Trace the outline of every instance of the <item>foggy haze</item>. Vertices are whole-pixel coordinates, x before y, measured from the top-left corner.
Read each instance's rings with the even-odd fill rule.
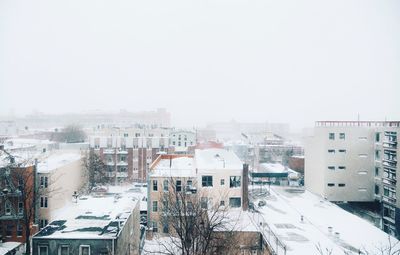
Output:
[[[125,109],[131,111],[151,110],[163,106],[171,113],[173,125],[202,125],[210,121],[223,121],[233,119],[246,122],[288,122],[294,127],[308,126],[321,119],[349,120],[357,118],[357,114],[366,120],[400,119],[399,103],[400,87],[400,1],[262,1],[227,0],[199,1],[0,1],[0,115],[7,115],[11,112],[21,115],[30,113],[35,110],[45,113],[83,112],[97,109],[110,112]]]

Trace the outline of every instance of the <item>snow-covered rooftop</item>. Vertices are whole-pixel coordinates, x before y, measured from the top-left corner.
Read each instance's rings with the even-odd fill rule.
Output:
[[[223,149],[218,149],[214,148],[212,149],[205,149],[201,150],[197,149],[195,151],[195,160],[196,166],[199,170],[228,169],[243,169],[243,163],[234,152]]]
[[[4,255],[20,246],[22,244],[18,242],[0,242],[0,255]]]
[[[155,177],[159,176],[160,177],[191,177],[195,176],[194,161],[192,156],[180,156],[164,155],[160,160],[155,162],[152,166],[152,170],[148,175]]]
[[[319,246],[324,250],[332,250],[332,254],[358,254],[359,249],[362,252],[367,251],[371,254],[375,254],[379,248],[384,248],[388,246],[389,236],[380,229],[363,219],[348,212],[316,195],[298,188],[281,187],[273,186],[271,189],[271,195],[259,195],[254,201],[255,205],[261,213],[254,213],[252,217],[253,223],[258,226],[263,223],[260,229],[271,241],[274,246],[277,243],[272,233],[276,235],[281,243],[286,247],[288,255],[293,254],[319,254],[316,247]],[[259,200],[265,200],[266,206],[257,207]],[[251,193],[256,194],[256,189],[254,186]],[[398,241],[391,237],[392,244]],[[282,252],[283,247],[279,247]],[[303,221],[300,219],[303,215]]]
[[[63,152],[59,151],[61,152],[53,153],[44,158],[40,160],[38,164],[38,169],[37,167],[39,173],[47,173],[52,171],[56,169],[70,164],[77,161],[81,160],[82,156],[80,152],[75,152],[71,151],[67,152]]]
[[[114,238],[118,236],[120,230],[123,226],[131,213],[143,196],[140,192],[138,193],[133,189],[127,189],[127,187],[109,187],[107,192],[100,196],[91,195],[78,198],[77,203],[72,203],[58,211],[56,219],[34,236],[34,238],[52,238],[75,239],[105,239]]]
[[[276,173],[286,173],[288,172],[288,168],[279,163],[261,163],[258,170],[259,172]]]

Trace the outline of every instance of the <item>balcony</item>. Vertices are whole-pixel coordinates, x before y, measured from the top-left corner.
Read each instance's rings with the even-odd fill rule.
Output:
[[[125,161],[119,161],[117,164],[117,166],[128,166],[128,163]]]
[[[121,149],[117,151],[117,154],[124,155],[128,154],[128,151],[125,149]]]
[[[115,172],[107,172],[106,171],[105,176],[110,178],[115,176]]]
[[[114,161],[110,160],[112,161],[107,161],[105,164],[108,166],[114,166]]]
[[[116,177],[121,177],[125,178],[128,177],[128,173],[126,172],[117,172],[116,175]]]
[[[393,186],[396,186],[396,181],[397,183],[396,179],[389,178],[383,177],[382,179],[382,183]]]
[[[103,150],[103,154],[115,154],[115,149],[109,148]]]
[[[386,140],[384,141],[383,142],[383,147],[386,149],[396,150],[397,148],[397,142],[394,142]]]
[[[382,197],[382,201],[385,202],[389,203],[390,204],[394,204],[395,206],[396,202],[396,198],[386,197],[388,196],[383,195]]]

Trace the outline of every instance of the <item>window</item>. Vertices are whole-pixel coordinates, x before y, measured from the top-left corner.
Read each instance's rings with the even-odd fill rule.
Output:
[[[158,232],[158,226],[157,222],[153,221],[152,228],[153,226],[153,232]]]
[[[331,170],[335,170],[335,166],[328,166],[328,169]]]
[[[17,236],[20,237],[22,236],[23,232],[22,225],[18,223],[17,226]]]
[[[345,170],[347,168],[344,166],[339,166],[338,169],[341,170]]]
[[[229,206],[232,207],[241,207],[241,198],[239,197],[232,197],[230,198],[229,199]]]
[[[39,224],[40,229],[41,229],[48,225],[48,220],[46,219],[40,219]]]
[[[169,233],[169,227],[167,222],[163,223],[163,233]]]
[[[375,176],[379,176],[379,167],[375,167]]]
[[[18,202],[18,213],[19,215],[23,215],[23,208],[24,210],[23,206],[23,202]]]
[[[42,197],[44,196],[40,197],[40,207],[43,208],[47,208],[48,206],[48,198],[46,197]]]
[[[376,185],[375,183],[375,194],[378,195],[379,195],[380,192],[379,185]]]
[[[376,150],[375,153],[375,159],[378,160],[380,159],[380,150]]]
[[[182,191],[182,181],[181,180],[177,180],[176,183],[176,191],[178,192]]]
[[[327,185],[328,187],[332,187],[336,185],[333,183],[328,183]]]
[[[168,180],[164,180],[163,183],[163,190],[164,192],[168,192]]]
[[[153,212],[157,212],[158,210],[158,201],[153,201],[152,204],[152,210]]]
[[[335,140],[335,134],[333,133],[329,133],[329,140]]]
[[[230,188],[240,187],[241,185],[241,177],[239,176],[230,176]]]
[[[48,255],[48,247],[46,246],[38,246],[38,254],[41,255]]]
[[[212,187],[213,185],[213,177],[211,176],[202,176],[202,186],[205,187]]]
[[[339,149],[338,151],[341,153],[346,153],[346,150],[344,149]]]
[[[208,198],[206,197],[201,197],[201,202],[200,200],[201,206],[202,209],[207,209],[208,207]]]
[[[88,245],[80,245],[79,250],[79,255],[90,255],[90,246]]]
[[[335,150],[334,149],[330,149],[329,148],[328,153],[333,154],[335,153]]]
[[[128,133],[124,133],[124,137],[128,137],[130,135]]]
[[[125,156],[121,156],[120,159],[121,162],[125,162],[126,158]]]
[[[341,133],[340,132],[339,137],[341,140],[345,140],[345,133]]]
[[[380,133],[379,132],[375,134],[375,142],[380,142]]]
[[[153,191],[158,191],[158,185],[157,180],[154,180],[152,181],[153,185]]]
[[[61,245],[59,248],[59,255],[69,255],[69,246],[67,245]]]
[[[340,183],[339,182],[338,187],[345,187],[345,184],[344,183]]]
[[[11,207],[12,207],[10,202],[8,201],[6,201],[5,204],[5,215],[11,215]]]
[[[193,183],[193,181],[191,180],[187,180],[187,186],[192,187]]]
[[[13,225],[9,224],[6,226],[6,235],[7,237],[11,237],[12,236],[13,228],[14,228]]]
[[[220,206],[225,206],[225,201],[223,200],[220,201]]]
[[[41,176],[40,179],[40,187],[43,188],[47,188],[48,186],[48,177],[46,176]]]
[[[220,180],[220,185],[223,186],[225,185],[225,180],[223,179]]]

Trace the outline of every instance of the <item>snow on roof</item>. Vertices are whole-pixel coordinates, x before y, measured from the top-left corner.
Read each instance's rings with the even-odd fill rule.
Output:
[[[50,172],[56,169],[70,164],[76,161],[81,160],[82,156],[80,152],[75,152],[69,151],[71,152],[61,152],[53,153],[48,156],[47,157],[40,160],[38,164],[38,169],[37,167],[39,173],[45,173]]]
[[[238,157],[234,152],[225,150],[226,149],[220,149],[214,148],[212,149],[206,149],[202,150],[196,149],[195,152],[195,157],[196,167],[201,170],[224,169],[242,169],[243,167],[242,161]]]
[[[172,155],[171,158],[163,158],[154,165],[149,175],[153,177],[190,177],[194,177],[195,175],[194,162],[193,157],[187,156],[181,156],[177,157]],[[168,157],[167,155],[164,157]]]
[[[13,250],[20,246],[22,244],[19,242],[3,242],[5,243],[0,242],[0,255],[3,255],[8,253],[8,252]]]
[[[368,251],[370,253],[375,254],[378,248],[383,248],[388,246],[389,235],[365,220],[342,209],[334,204],[324,200],[320,197],[309,192],[298,189],[292,189],[288,187],[277,187],[271,187],[271,195],[266,197],[262,196],[254,201],[256,206],[260,200],[265,200],[267,205],[257,208],[262,214],[254,213],[252,219],[255,225],[260,226],[260,222],[265,222],[263,229],[264,233],[268,236],[268,226],[282,243],[286,246],[288,255],[293,254],[318,254],[317,247],[319,244],[323,250],[328,249],[332,249],[332,254],[358,254],[359,249]],[[396,242],[394,238],[390,237],[392,244]],[[303,215],[303,222],[300,220]]]
[[[109,187],[109,191],[101,196],[83,196],[77,199],[77,203],[72,203],[58,211],[58,216],[54,217],[57,218],[33,237],[36,238],[80,239],[108,239],[117,237],[119,233],[129,216],[139,201],[143,196],[143,194],[134,192],[126,187]]]
[[[277,163],[261,163],[259,166],[258,172],[276,173],[287,173],[289,169],[282,165],[283,164]]]

